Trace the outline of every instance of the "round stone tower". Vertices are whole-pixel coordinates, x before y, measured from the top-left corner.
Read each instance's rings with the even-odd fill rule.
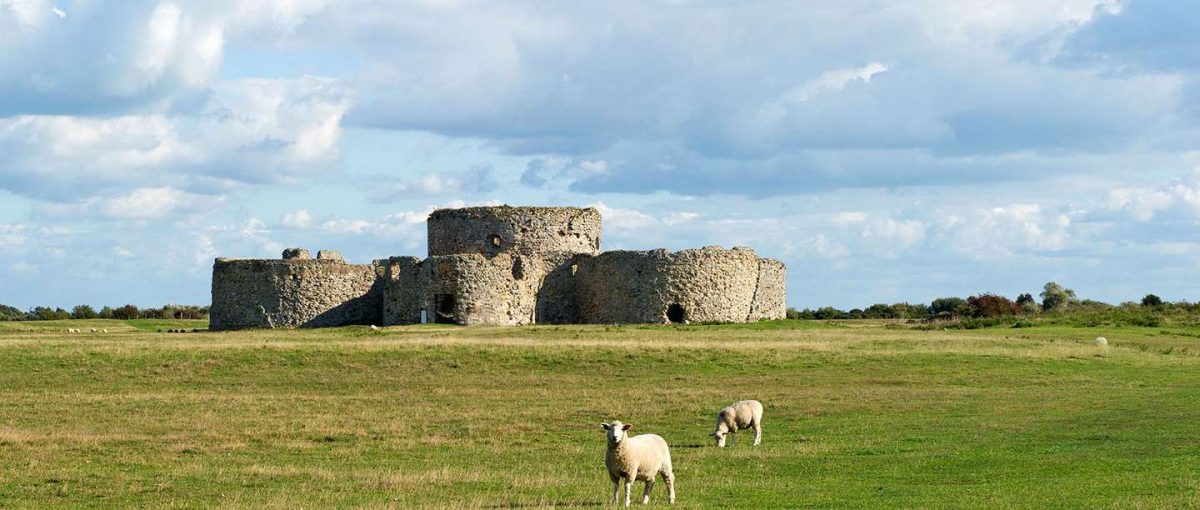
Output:
[[[476,253],[486,255],[507,254],[543,258],[560,256],[564,254],[595,254],[599,253],[601,216],[595,208],[555,207],[523,207],[500,206],[435,210],[427,219],[429,256]]]

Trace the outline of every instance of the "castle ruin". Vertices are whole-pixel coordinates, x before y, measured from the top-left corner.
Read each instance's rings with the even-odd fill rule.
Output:
[[[428,258],[394,257],[360,265],[346,263],[337,252],[320,251],[314,259],[305,249],[287,249],[279,260],[217,258],[213,267],[210,330],[287,327],[322,327],[361,324],[399,325],[429,322],[477,325],[745,322],[785,317],[785,266],[779,261],[758,257],[751,249],[710,247],[672,252],[667,250],[600,252],[600,214],[595,208],[498,206],[435,210],[428,218]]]

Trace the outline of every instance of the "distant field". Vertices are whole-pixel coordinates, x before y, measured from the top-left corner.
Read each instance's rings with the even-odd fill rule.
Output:
[[[478,508],[601,507],[609,500],[601,421],[617,419],[634,424],[633,432],[657,432],[672,444],[680,508],[865,507],[954,508],[1155,508],[1200,506],[1200,328],[1002,328],[966,331],[918,331],[879,322],[826,323],[787,321],[749,325],[661,327],[547,326],[510,328],[404,327],[375,332],[361,326],[329,330],[169,333],[156,330],[204,328],[196,321],[68,321],[0,323],[0,506],[321,508],[333,506]],[[754,449],[744,437],[724,451],[709,444],[713,415],[723,404],[754,397],[766,404],[764,444]],[[652,502],[665,507],[665,488],[659,483]],[[1112,344],[1106,350],[1091,343],[1099,334]]]

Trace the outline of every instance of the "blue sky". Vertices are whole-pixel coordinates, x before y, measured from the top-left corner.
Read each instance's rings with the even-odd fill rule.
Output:
[[[989,292],[1016,295],[1055,279],[1089,297],[1117,303],[1151,293],[1195,302],[1200,251],[1200,13],[1183,0],[937,0],[540,2],[255,0],[158,1],[0,0],[0,302],[20,307],[208,302],[213,257],[277,257],[284,246],[342,250],[351,261],[425,253],[424,216],[435,207],[476,204],[596,206],[604,214],[604,250],[747,245],[788,265],[790,306],[852,306]]]

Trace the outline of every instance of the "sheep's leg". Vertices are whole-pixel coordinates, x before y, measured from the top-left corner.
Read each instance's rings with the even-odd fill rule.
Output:
[[[762,426],[760,422],[756,420],[753,425],[755,433],[754,446],[758,446],[761,442],[762,430]]]
[[[645,483],[644,491],[642,500],[642,504],[649,504],[650,494],[652,489],[655,482],[653,476],[652,478],[647,479]]]
[[[612,477],[611,479],[613,486],[613,492],[610,504],[614,505],[618,503],[618,499],[620,486],[620,477]]]
[[[626,508],[630,507],[631,501],[631,491],[633,482],[637,477],[637,470],[635,469],[628,473],[625,479],[625,490],[624,503]]]
[[[669,466],[668,469],[664,470],[662,474],[664,480],[667,487],[668,493],[669,501],[670,505],[675,503],[675,492],[674,483],[675,479],[672,471]]]

